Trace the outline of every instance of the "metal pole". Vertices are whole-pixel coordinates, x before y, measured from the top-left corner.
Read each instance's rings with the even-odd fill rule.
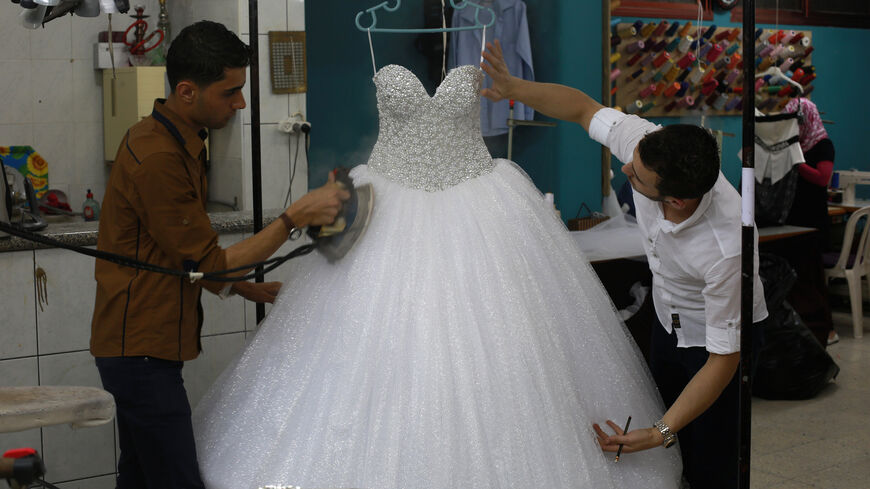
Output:
[[[262,190],[261,163],[260,113],[259,68],[258,35],[258,0],[249,0],[248,6],[249,10],[249,25],[251,54],[250,71],[250,99],[252,170],[253,218],[254,233],[259,232],[263,227]],[[256,320],[258,324],[265,318],[265,305],[261,303],[256,303]],[[261,284],[264,280],[263,267],[256,267],[257,274],[255,281]]]
[[[739,472],[738,487],[742,489],[750,489],[751,423],[753,308],[754,290],[754,254],[755,246],[754,223],[754,185],[755,95],[754,88],[755,79],[755,0],[743,0],[743,31],[742,36],[744,61],[743,76],[742,166],[742,262],[741,305],[741,352],[739,372],[740,378],[739,407],[739,445],[738,462]]]

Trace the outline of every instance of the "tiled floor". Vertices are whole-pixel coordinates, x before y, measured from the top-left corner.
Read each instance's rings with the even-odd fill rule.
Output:
[[[870,487],[870,331],[865,327],[864,339],[853,338],[850,315],[845,311],[834,311],[834,323],[841,340],[827,349],[841,369],[837,379],[814,399],[802,401],[771,401],[755,398],[753,404],[751,475],[751,488],[780,489],[828,488],[835,489],[865,489]]]

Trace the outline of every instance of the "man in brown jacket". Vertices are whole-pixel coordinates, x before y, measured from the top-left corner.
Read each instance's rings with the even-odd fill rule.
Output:
[[[97,248],[170,269],[204,272],[228,269],[267,259],[287,238],[306,226],[332,224],[348,194],[331,181],[299,199],[263,231],[223,250],[205,210],[207,191],[204,142],[207,129],[222,128],[245,103],[242,93],[249,61],[249,47],[221,24],[203,21],[183,29],[172,43],[167,56],[167,77],[172,91],[166,100],[156,100],[152,114],[129,129],[120,146],[104,196]],[[95,267],[97,291],[92,327],[91,348],[105,389],[115,396],[120,447],[117,488],[204,488],[198,469],[188,403],[181,373],[184,361],[195,359],[200,351],[200,332],[203,320],[200,296],[203,287],[214,293],[227,292],[225,283],[191,282],[187,279],[129,268],[98,260]],[[230,290],[256,302],[273,302],[280,283],[235,282]]]

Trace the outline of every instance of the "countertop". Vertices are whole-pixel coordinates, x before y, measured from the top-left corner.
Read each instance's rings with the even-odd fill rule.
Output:
[[[50,216],[46,218],[50,223],[47,227],[36,234],[58,241],[64,244],[78,246],[95,246],[97,241],[99,222],[95,221],[86,222],[82,220],[57,222],[51,222],[54,218]],[[220,234],[237,233],[253,233],[253,211],[236,211],[234,212],[219,212],[209,213],[213,228]],[[33,242],[15,236],[0,237],[0,252],[4,252],[51,248],[54,246]],[[263,211],[264,226],[272,222],[282,210],[278,209],[269,209]]]

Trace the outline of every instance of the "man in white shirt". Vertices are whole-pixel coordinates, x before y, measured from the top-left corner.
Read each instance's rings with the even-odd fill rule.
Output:
[[[603,451],[616,451],[621,443],[625,453],[674,444],[678,432],[686,477],[693,489],[737,488],[738,379],[736,374],[740,352],[741,213],[740,196],[720,172],[717,142],[704,128],[680,124],[661,127],[641,118],[604,107],[579,90],[556,84],[530,82],[511,76],[504,64],[498,41],[487,46],[483,68],[493,79],[493,86],[480,92],[490,100],[515,99],[544,114],[582,125],[593,139],[609,147],[614,155],[625,164],[622,168],[632,186],[639,225],[643,235],[645,251],[653,277],[653,296],[658,324],[653,326],[650,367],[668,410],[654,426],[638,428],[623,434],[619,426],[607,419],[616,435],[607,435],[598,425],[594,426]],[[758,322],[768,316],[758,271],[756,237],[753,321]]]

